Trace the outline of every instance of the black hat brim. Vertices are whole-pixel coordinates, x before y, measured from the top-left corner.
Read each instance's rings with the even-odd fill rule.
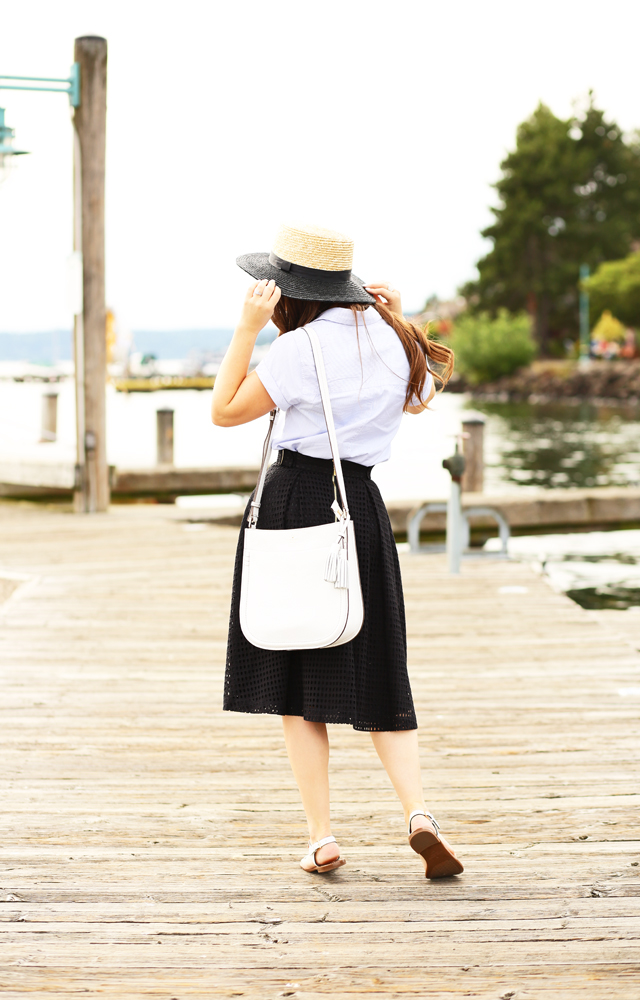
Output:
[[[236,261],[239,267],[257,280],[274,280],[285,296],[302,300],[328,302],[339,302],[347,304],[375,304],[375,298],[365,291],[362,280],[352,273],[349,279],[338,281],[312,275],[284,271],[270,263],[268,253],[253,253],[238,257]]]

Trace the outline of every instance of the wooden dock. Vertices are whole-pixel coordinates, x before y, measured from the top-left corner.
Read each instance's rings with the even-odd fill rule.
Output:
[[[592,530],[607,530],[640,525],[640,487],[593,487],[529,491],[523,490],[501,495],[466,492],[462,494],[462,507],[492,507],[501,514],[514,534]],[[173,502],[179,496],[230,493],[250,494],[255,485],[260,468],[247,466],[184,468],[167,465],[140,469],[121,469],[114,466],[110,470],[111,497],[115,503],[137,499]],[[0,462],[0,498],[71,501],[77,474],[74,464]],[[415,500],[391,500],[387,506],[393,529],[399,539],[406,535],[408,520],[423,503]],[[444,535],[446,514],[430,512],[423,518],[421,529],[426,535]],[[473,531],[489,536],[496,533],[495,521],[492,517],[476,516],[471,521]],[[231,517],[225,511],[221,523],[239,525],[242,514]],[[207,518],[216,521],[216,515],[209,510]],[[447,502],[442,496],[438,502]]]
[[[126,469],[110,468],[110,493],[115,502],[127,502],[133,499],[155,499],[172,502],[180,495],[206,495],[235,492],[248,495],[254,489],[259,472],[259,467],[244,466],[187,468],[166,465],[140,469]],[[53,464],[1,463],[0,468],[0,498],[72,501],[76,479],[76,467],[71,463],[57,465]]]
[[[640,993],[640,845],[638,841],[640,672],[640,614],[586,612],[553,591],[524,564],[486,560],[465,563],[461,578],[450,578],[441,556],[402,554],[409,627],[410,660],[429,803],[468,868],[460,879],[429,883],[408,846],[397,802],[366,735],[333,726],[334,827],[349,865],[326,876],[308,876],[297,867],[305,845],[305,825],[275,717],[221,713],[220,706],[234,529],[186,522],[170,507],[132,506],[88,517],[6,502],[0,505],[0,636],[2,795],[0,826],[0,991],[4,998],[227,998],[460,998],[539,1000],[637,999]]]

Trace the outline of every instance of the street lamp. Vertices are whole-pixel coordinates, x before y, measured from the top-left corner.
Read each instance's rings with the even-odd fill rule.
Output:
[[[0,89],[13,90],[44,91],[68,94],[71,107],[77,108],[80,103],[80,66],[77,62],[72,65],[69,77],[65,78],[46,78],[0,75]],[[0,108],[0,181],[5,180],[12,162],[11,158],[16,155],[25,155],[26,151],[14,149],[12,145],[15,131],[5,125],[5,109]]]
[[[588,265],[582,264],[580,268],[579,303],[579,323],[580,335],[579,366],[582,368],[588,368],[590,359],[590,328],[589,295],[585,283],[589,277],[590,270]]]
[[[66,93],[73,110],[74,146],[74,253],[82,263],[82,304],[74,318],[74,336],[77,460],[74,504],[77,511],[91,513],[107,510],[109,500],[109,487],[106,451],[106,368],[104,266],[104,213],[107,44],[103,37],[85,36],[75,40],[75,61],[67,78],[32,77],[0,75],[0,89]],[[5,128],[1,143],[9,148],[5,156],[16,155],[11,143],[13,131]]]
[[[80,103],[80,66],[76,61],[71,68],[69,78],[46,78],[0,75],[0,89],[13,90],[46,91],[57,93],[67,93],[72,107],[78,107]],[[11,163],[11,158],[16,155],[23,155],[27,152],[14,149],[12,143],[15,130],[6,126],[4,121],[5,109],[0,108],[0,181],[6,179]]]
[[[13,139],[16,131],[5,124],[5,109],[0,107],[0,182],[6,179],[6,177],[12,164],[12,157],[20,155],[27,155],[27,151],[15,149],[13,146]]]

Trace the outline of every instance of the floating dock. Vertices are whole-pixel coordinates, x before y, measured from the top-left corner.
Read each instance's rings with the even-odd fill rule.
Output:
[[[116,390],[127,393],[136,392],[150,392],[171,389],[196,389],[200,390],[213,388],[216,376],[153,375],[155,376],[125,377],[115,377],[111,380]]]
[[[178,468],[171,466],[156,466],[142,469],[119,469],[111,466],[110,473],[111,498],[115,500],[144,499],[172,500],[181,495],[208,495],[220,493],[251,493],[256,483],[259,472],[258,467]],[[17,499],[68,500],[72,498],[77,473],[75,465],[5,463],[0,466],[0,496]]]

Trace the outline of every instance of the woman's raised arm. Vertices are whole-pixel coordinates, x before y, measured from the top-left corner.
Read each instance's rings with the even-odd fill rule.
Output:
[[[264,279],[251,285],[246,294],[241,316],[214,383],[211,414],[213,423],[219,426],[234,426],[251,421],[271,411],[275,405],[255,372],[248,374],[249,365],[257,336],[270,319],[282,293],[273,280],[268,282]]]

